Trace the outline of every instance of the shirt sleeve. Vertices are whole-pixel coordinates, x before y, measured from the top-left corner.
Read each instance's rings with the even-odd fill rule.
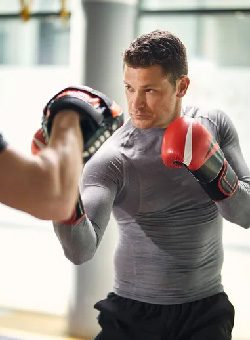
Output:
[[[65,255],[69,260],[75,264],[80,264],[89,260],[93,257],[101,240],[109,221],[114,201],[118,190],[121,179],[121,173],[120,169],[121,163],[118,159],[107,160],[100,157],[95,157],[85,164],[80,186],[81,197],[86,215],[83,219],[76,224],[69,225],[65,225],[53,222],[55,232],[62,246]]]
[[[230,118],[224,113],[220,111],[218,121],[218,133],[220,146],[227,160],[237,175],[239,180],[239,184],[235,193],[230,197],[216,203],[219,210],[223,217],[233,223],[235,223],[245,228],[250,228],[250,171],[243,156],[240,145],[238,134],[234,125]]]

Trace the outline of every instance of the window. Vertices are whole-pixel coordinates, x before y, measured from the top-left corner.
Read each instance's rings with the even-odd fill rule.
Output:
[[[0,64],[5,65],[18,65],[22,66],[39,65],[67,65],[69,61],[70,27],[70,20],[59,16],[60,10],[61,0],[50,1],[46,0],[32,2],[30,19],[25,21],[21,18],[19,2],[11,2],[7,0],[2,0],[0,7]]]
[[[189,58],[202,58],[222,66],[250,66],[250,46],[249,42],[250,20],[250,0],[236,1],[222,0],[218,1],[212,0],[178,0],[174,2],[167,0],[144,0],[140,2],[138,26],[138,34],[146,32],[157,28],[166,29],[174,33],[179,36],[186,46]]]

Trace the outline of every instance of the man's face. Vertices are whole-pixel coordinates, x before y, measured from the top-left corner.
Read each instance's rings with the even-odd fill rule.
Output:
[[[155,65],[143,68],[135,68],[124,65],[124,77],[125,91],[127,99],[129,114],[131,118],[133,126],[144,129],[145,128],[159,127],[166,128],[171,121],[179,116],[181,108],[181,97],[185,94],[190,81],[187,76],[185,76],[176,81],[176,85],[171,84],[167,77],[167,76],[159,65]]]

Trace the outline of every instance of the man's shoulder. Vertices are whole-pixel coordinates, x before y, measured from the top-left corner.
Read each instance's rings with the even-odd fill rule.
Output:
[[[221,109],[217,108],[206,108],[195,106],[191,106],[189,105],[182,108],[183,115],[187,116],[192,117],[199,120],[204,123],[206,122],[219,128],[220,126],[231,125],[229,116]]]
[[[226,115],[224,111],[218,108],[205,108],[197,106],[195,106],[187,105],[183,107],[182,110],[183,115],[195,118],[199,118],[201,117],[213,119],[217,119]]]
[[[217,108],[211,109],[206,109],[198,107],[192,106],[186,106],[183,114],[194,118],[200,121],[203,125],[207,127],[208,129],[214,136],[219,143],[224,143],[223,145],[234,136],[237,134],[233,123],[231,119],[228,114],[227,114],[222,110]]]

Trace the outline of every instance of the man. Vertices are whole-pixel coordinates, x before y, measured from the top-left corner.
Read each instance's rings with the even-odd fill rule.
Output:
[[[100,243],[112,211],[119,229],[119,241],[114,258],[115,272],[114,291],[94,306],[100,311],[98,320],[102,329],[96,340],[159,340],[229,340],[231,336],[234,320],[234,309],[223,289],[221,282],[221,272],[223,259],[222,236],[222,217],[245,228],[250,227],[250,172],[242,156],[236,131],[230,119],[222,112],[217,110],[205,111],[195,107],[182,107],[182,99],[189,87],[188,69],[185,48],[179,39],[169,32],[157,30],[137,38],[124,53],[124,81],[130,119],[108,139],[84,167],[80,188],[84,212],[81,217],[68,223],[54,222],[55,231],[63,247],[66,257],[77,265],[91,259]]]
[[[0,183],[0,202],[11,207],[28,213],[38,218],[48,220],[64,220],[70,217],[75,206],[78,196],[78,184],[82,167],[82,157],[83,141],[79,121],[79,115],[77,111],[69,110],[62,110],[54,117],[53,126],[47,147],[34,156],[27,156],[20,153],[7,144],[0,134],[0,166],[1,170]],[[40,130],[37,135],[41,134]]]

